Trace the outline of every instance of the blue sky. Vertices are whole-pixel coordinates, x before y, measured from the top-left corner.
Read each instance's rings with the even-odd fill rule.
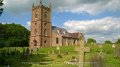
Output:
[[[110,40],[114,42],[115,41],[119,38],[120,38],[120,5],[120,1],[118,0],[43,0],[43,4],[47,6],[52,2],[52,24],[56,26],[65,28],[66,29],[70,32],[83,32],[85,35],[86,39],[89,38],[93,38],[97,40],[98,42],[102,42],[106,40]],[[35,3],[35,5],[39,5],[39,0],[27,0],[23,0],[21,3],[21,0],[4,0],[4,7],[3,5],[4,10],[3,14],[0,17],[0,23],[15,23],[24,25],[25,27],[29,29],[31,20],[31,9],[33,2],[34,1]]]

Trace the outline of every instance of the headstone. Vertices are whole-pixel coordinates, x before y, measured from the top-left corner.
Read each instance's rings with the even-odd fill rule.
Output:
[[[100,53],[99,51],[98,55],[96,55],[92,56],[90,64],[90,67],[105,67],[105,62],[103,53],[102,46],[101,44],[100,47]]]
[[[25,48],[22,47],[23,51],[23,54],[25,52]]]
[[[65,51],[67,52],[64,52],[64,55],[69,55],[69,52]]]
[[[59,58],[63,58],[61,54],[58,54],[57,57]]]
[[[56,47],[57,53],[58,54],[60,54],[60,47],[58,46]]]
[[[116,58],[120,58],[120,48],[116,48]]]
[[[48,51],[48,54],[50,54],[50,51]]]
[[[28,47],[26,51],[27,56],[29,56],[30,51]]]
[[[105,62],[104,57],[102,53],[100,53],[97,55],[92,56],[92,58],[90,60],[90,67],[105,67]]]
[[[52,54],[55,54],[55,51],[53,49]]]
[[[84,65],[84,58],[85,52],[90,52],[90,48],[88,47],[83,46],[85,45],[84,37],[83,36],[81,37],[79,43],[80,41],[80,45],[79,46],[81,47],[75,48],[76,49],[74,50],[79,52],[79,67],[83,67]]]
[[[99,67],[105,67],[105,63],[104,58],[102,54],[101,53],[98,57],[98,59]]]
[[[118,58],[120,58],[120,46],[118,49],[119,54],[118,52]]]
[[[32,56],[33,49],[30,49],[30,55]]]
[[[28,47],[25,52],[23,49],[23,52],[21,56],[21,59],[26,60],[29,56],[30,55],[29,52],[30,52]]]
[[[97,63],[98,58],[97,60],[97,55],[95,55],[91,57],[90,62],[90,67],[97,67],[98,66]]]

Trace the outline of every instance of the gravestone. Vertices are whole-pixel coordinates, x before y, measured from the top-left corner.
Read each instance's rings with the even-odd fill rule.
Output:
[[[56,47],[57,53],[58,54],[60,54],[60,47],[58,46]]]
[[[98,59],[99,66],[97,67],[105,67],[105,63],[103,54],[101,54],[103,53],[99,54]]]
[[[23,49],[23,52],[21,56],[21,59],[26,60],[30,55],[30,51],[28,47],[25,52],[25,49]]]
[[[114,44],[113,43],[112,47],[114,51],[114,56],[112,57],[119,58],[120,58],[120,47]]]
[[[105,67],[105,62],[104,57],[102,53],[100,53],[97,55],[92,56],[92,58],[90,60],[90,67]]]
[[[49,52],[48,50],[48,54],[51,54],[50,50]]]
[[[101,44],[100,47],[100,52],[96,55],[92,56],[90,64],[90,67],[105,67],[105,62],[103,53],[102,46]]]
[[[64,55],[69,55],[69,52],[65,51],[67,52],[64,52]]]
[[[84,58],[85,52],[90,52],[90,48],[88,47],[83,46],[85,45],[84,36],[83,36],[79,38],[80,42],[79,40],[80,44],[78,48],[74,48],[76,49],[74,50],[79,52],[79,67],[83,67],[84,65]]]
[[[113,57],[116,57],[116,48],[115,44],[112,45],[113,51]]]
[[[118,46],[116,49],[116,58],[120,58],[120,48]]]
[[[97,63],[98,58],[97,60],[97,55],[95,55],[91,57],[90,62],[90,67],[97,67],[98,66]]]
[[[53,49],[52,54],[55,54],[55,51]]]

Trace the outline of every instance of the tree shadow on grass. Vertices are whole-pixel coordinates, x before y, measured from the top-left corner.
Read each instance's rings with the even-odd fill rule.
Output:
[[[50,59],[47,58],[48,56],[47,54],[34,54],[29,56],[26,60],[21,60],[20,58],[18,65],[19,64],[19,66],[17,66],[17,67],[29,67],[32,66],[33,64],[46,65],[49,64],[50,61],[53,61]],[[16,67],[16,66],[15,67]]]
[[[0,65],[0,67],[8,66],[9,65],[11,67],[31,67],[33,64],[46,65],[51,61],[53,60],[46,58],[49,56],[46,54],[37,54],[29,55],[28,58],[25,59],[21,58],[21,53],[13,56],[11,54],[10,56],[6,55],[6,56],[0,58],[0,59],[3,58],[4,58],[5,64],[4,65]]]

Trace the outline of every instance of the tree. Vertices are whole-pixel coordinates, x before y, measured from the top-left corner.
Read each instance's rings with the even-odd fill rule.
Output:
[[[113,43],[109,40],[107,40],[103,43],[107,44],[111,44]]]
[[[92,38],[88,38],[87,43],[88,44],[95,44],[96,42],[96,40]]]
[[[3,0],[0,0],[0,17],[3,12],[3,7],[2,9],[3,4]]]
[[[19,47],[24,46],[28,46],[29,42],[29,37],[30,31],[28,30],[23,26],[19,24],[13,24],[15,23],[11,24],[0,24],[0,43],[3,43],[1,44],[3,45],[0,44],[0,46],[4,47],[2,46],[11,46],[9,47],[17,46],[21,46]]]
[[[120,38],[115,42],[118,44],[120,44]]]
[[[6,46],[5,45],[5,36],[6,26],[0,23],[0,47]]]

